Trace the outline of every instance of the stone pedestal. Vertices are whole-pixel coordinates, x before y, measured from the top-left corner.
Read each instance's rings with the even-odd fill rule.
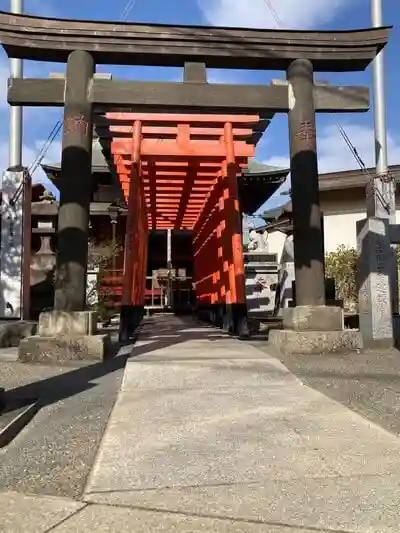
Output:
[[[70,312],[56,311],[55,311],[41,313],[38,325],[38,335],[46,337],[51,336],[62,336],[67,335],[72,336],[93,335],[97,333],[97,314],[92,311]]]
[[[282,316],[284,329],[299,331],[342,331],[344,328],[344,314],[343,309],[339,307],[317,306],[298,306],[296,307],[284,309]]]
[[[269,341],[281,352],[287,354],[304,354],[344,353],[362,349],[362,339],[358,330],[344,330],[344,313],[342,308],[327,306],[299,306],[283,310],[283,330],[274,330],[270,332]]]
[[[280,330],[274,330],[270,332],[269,341],[277,350],[284,354],[315,355],[333,353],[348,353],[354,351],[361,350],[363,346],[360,332],[356,330],[330,331],[302,331]]]
[[[359,320],[363,343],[366,348],[391,348],[394,344],[393,319],[391,301],[391,290],[390,279],[392,254],[389,231],[389,220],[371,217],[357,222],[357,247],[358,251],[357,280],[359,295]]]
[[[275,288],[277,287],[278,277],[277,255],[262,251],[256,251],[243,254],[244,258],[246,290],[246,297],[247,311],[249,318],[256,318],[273,314],[275,305]]]
[[[88,360],[103,360],[109,352],[110,342],[109,335],[97,335],[97,318],[96,313],[90,311],[74,312],[53,311],[40,314],[37,335],[23,339],[19,346],[19,360],[23,362],[58,363]]]

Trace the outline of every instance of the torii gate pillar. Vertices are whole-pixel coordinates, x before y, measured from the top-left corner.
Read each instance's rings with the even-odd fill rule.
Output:
[[[314,97],[314,86],[313,67],[310,61],[302,59],[292,63],[287,72],[290,98],[290,110],[288,114],[291,164],[291,183],[293,214],[296,292],[296,302],[298,306],[308,305],[321,306],[325,305],[324,272],[324,253],[319,194],[317,151]]]
[[[314,73],[312,63],[306,59],[298,59],[291,64],[287,72],[289,96],[289,114],[288,112],[291,165],[291,183],[293,214],[293,227],[296,291],[296,306],[283,311],[283,330],[270,332],[270,340],[283,351],[302,353],[313,353],[314,348],[321,352],[321,338],[330,352],[337,343],[355,342],[344,334],[344,315],[342,307],[325,306],[324,254],[323,233],[320,210],[316,134]]]
[[[89,214],[92,189],[92,139],[93,135],[92,114],[92,104],[90,100],[90,91],[95,69],[94,60],[90,53],[78,50],[71,53],[68,60],[65,87],[65,104],[60,189],[60,202],[58,218],[58,248],[55,287],[54,310],[41,313],[38,326],[38,335],[24,339],[19,346],[19,359],[24,362],[53,360],[58,361],[88,359],[103,359],[108,349],[109,339],[107,335],[97,335],[97,322],[96,313],[86,310],[86,277],[87,271]]]
[[[90,87],[94,74],[95,68],[94,60],[88,52],[75,51],[70,54],[68,61],[65,94],[64,122],[60,189],[60,203],[58,219],[58,240],[57,269],[54,304],[55,311],[84,311],[86,303],[86,280],[88,249],[88,237],[89,215],[92,187],[91,166],[93,129],[92,118],[92,105],[89,99]]]

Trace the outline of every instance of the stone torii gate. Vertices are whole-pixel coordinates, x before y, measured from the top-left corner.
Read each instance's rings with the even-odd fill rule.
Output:
[[[67,63],[67,79],[10,79],[7,99],[11,105],[36,106],[64,106],[64,122],[58,238],[57,282],[55,292],[54,313],[46,315],[39,325],[39,335],[34,342],[36,347],[28,353],[39,351],[43,343],[48,349],[52,335],[65,334],[64,350],[71,351],[69,337],[85,338],[93,332],[85,308],[88,217],[91,188],[91,157],[93,112],[132,110],[143,112],[253,114],[268,116],[279,112],[288,113],[289,121],[297,307],[289,311],[284,318],[284,326],[294,334],[296,330],[342,330],[344,318],[339,311],[325,306],[324,285],[324,255],[319,203],[315,112],[350,112],[367,111],[369,107],[368,89],[361,87],[341,87],[319,86],[314,85],[314,73],[322,71],[359,71],[365,69],[388,40],[389,28],[333,32],[310,32],[198,27],[75,21],[22,16],[0,12],[0,41],[10,57]],[[287,86],[217,85],[200,82],[172,83],[153,83],[94,79],[95,64],[108,64],[171,66],[183,66],[188,63],[215,68],[283,70],[287,73]],[[83,339],[81,353],[92,351]]]

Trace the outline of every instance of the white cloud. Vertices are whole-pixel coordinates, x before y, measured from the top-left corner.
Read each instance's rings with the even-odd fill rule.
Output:
[[[319,170],[321,173],[358,168],[358,165],[352,153],[341,136],[339,131],[336,125],[332,124],[324,129],[318,141],[319,163]],[[367,167],[373,167],[375,159],[374,134],[373,129],[365,126],[354,124],[345,124],[344,128],[353,145],[354,145]],[[398,164],[400,161],[400,138],[396,136],[391,132],[388,132],[388,158],[390,164]]]
[[[359,167],[352,153],[342,137],[336,125],[332,124],[324,127],[319,134],[317,143],[319,172],[322,173],[354,169]],[[367,167],[373,167],[375,158],[374,143],[374,133],[372,128],[357,124],[349,124],[343,123],[342,125],[347,135]],[[400,164],[400,137],[395,136],[392,132],[388,132],[388,157],[390,165]],[[284,155],[269,156],[265,161],[266,164],[282,167],[288,167],[290,163],[289,157]]]
[[[271,4],[278,16],[279,25],[265,0],[198,0],[198,4],[208,22],[214,25],[219,26],[253,27],[260,28],[275,28],[281,26],[285,28],[302,29],[309,29],[326,24],[333,20],[339,12],[352,7],[359,0],[272,0]]]
[[[349,148],[342,137],[336,125],[332,124],[322,128],[318,137],[317,149],[318,151],[318,166],[320,174],[338,171],[350,170],[360,168]],[[375,167],[374,134],[373,129],[359,124],[342,123],[343,128],[362,159],[367,167]],[[388,159],[390,165],[400,164],[400,137],[398,137],[391,132],[388,132]],[[266,207],[262,207],[261,211],[284,204],[288,201],[288,197],[280,194],[291,186],[288,180],[267,203]],[[286,168],[290,167],[290,160],[288,156],[282,155],[275,155],[264,160],[265,164]]]

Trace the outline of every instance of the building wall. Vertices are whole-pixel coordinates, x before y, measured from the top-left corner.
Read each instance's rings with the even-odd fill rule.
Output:
[[[320,201],[321,209],[324,215],[324,229],[325,251],[327,253],[334,251],[341,245],[349,247],[356,247],[356,222],[366,217],[365,195],[362,188],[350,189],[320,192]]]
[[[366,217],[366,213],[365,198],[363,189],[351,189],[320,192],[320,203],[324,216],[324,229],[325,251],[327,253],[335,251],[341,245],[348,247],[356,247],[357,243],[356,236],[356,222]],[[286,235],[278,231],[269,234],[269,252],[278,254],[278,259],[280,259]],[[396,219],[397,223],[400,223],[400,201],[397,202]]]

